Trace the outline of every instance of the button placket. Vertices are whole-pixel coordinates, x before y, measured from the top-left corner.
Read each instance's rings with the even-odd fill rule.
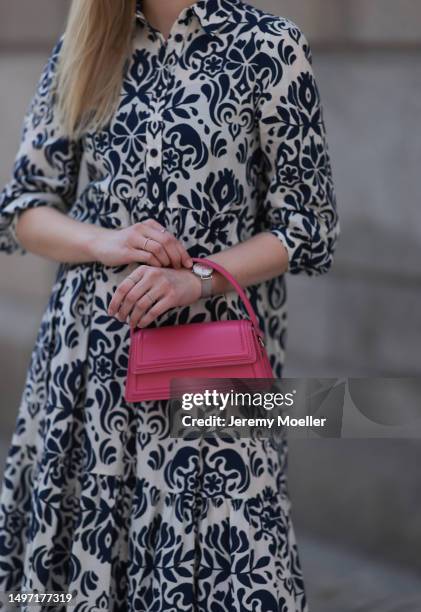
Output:
[[[151,111],[147,122],[146,139],[147,144],[146,159],[146,168],[148,169],[152,166],[159,169],[162,175],[162,141],[164,124],[163,119],[164,105],[168,89],[176,63],[176,58],[174,54],[178,45],[182,42],[183,38],[180,34],[180,42],[173,44],[173,29],[166,42],[162,34],[157,29],[156,33],[161,42],[160,49],[164,48],[165,50],[161,65],[163,67],[163,71],[157,85],[151,92]],[[177,36],[177,29],[175,33]]]
[[[146,167],[147,171],[151,166],[156,167],[161,165],[162,161],[162,144],[163,120],[161,106],[162,103],[159,97],[156,96],[154,92],[152,92],[150,113],[147,121],[146,140]]]
[[[165,104],[168,99],[168,90],[172,85],[178,59],[183,50],[187,35],[194,27],[194,19],[187,20],[188,16],[192,17],[192,8],[187,6],[173,26],[166,41],[160,30],[155,30],[155,39],[158,43],[157,53],[160,60],[158,64],[161,73],[150,93],[150,113],[147,121],[146,132],[146,157],[145,161],[147,174],[150,178],[152,168],[154,172],[154,181],[159,180],[162,187],[161,191],[163,200],[159,205],[159,209],[175,208],[174,203],[178,204],[177,199],[168,204],[163,183],[163,141]],[[171,225],[175,223],[175,219],[170,221]],[[168,216],[163,213],[163,218]]]
[[[192,8],[188,7],[184,16],[177,21],[176,27],[172,32],[167,42],[164,60],[164,66],[168,75],[167,81],[172,82],[176,71],[178,59],[182,54],[187,40],[190,34],[195,30],[196,26],[194,18],[194,12]],[[174,212],[181,207],[177,198],[173,196],[171,201],[167,202],[167,206]],[[178,214],[172,215],[172,222],[176,229],[175,233],[177,234],[181,219]]]

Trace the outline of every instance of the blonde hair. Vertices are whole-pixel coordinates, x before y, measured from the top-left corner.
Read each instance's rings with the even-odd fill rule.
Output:
[[[65,132],[71,137],[79,136],[87,129],[97,129],[103,127],[109,120],[117,105],[122,82],[124,66],[128,56],[135,20],[136,0],[73,0],[70,11],[59,60],[57,89],[59,111]]]

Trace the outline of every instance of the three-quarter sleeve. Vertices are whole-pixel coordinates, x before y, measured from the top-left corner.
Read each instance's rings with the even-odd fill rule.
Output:
[[[43,70],[34,95],[24,119],[20,145],[15,161],[11,179],[0,193],[0,250],[10,254],[16,252],[23,254],[27,252],[17,240],[16,227],[19,214],[26,209],[39,206],[52,206],[64,212],[69,210],[76,195],[82,149],[81,142],[66,137],[57,116],[56,103],[56,94],[54,90],[57,63],[63,39],[61,38],[55,46]]]
[[[270,45],[270,60],[266,66],[266,76],[258,102],[259,135],[262,154],[262,174],[263,186],[258,217],[260,230],[272,232],[285,246],[289,257],[288,271],[292,274],[305,273],[312,275],[324,273],[330,268],[340,228],[330,160],[320,95],[313,71],[311,51],[304,35],[291,21],[288,26]]]

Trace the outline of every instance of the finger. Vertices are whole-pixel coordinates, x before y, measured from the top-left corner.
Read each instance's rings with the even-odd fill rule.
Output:
[[[137,283],[143,277],[144,271],[143,266],[140,266],[135,270],[122,281],[118,286],[112,297],[112,298],[108,307],[108,314],[113,317],[118,311],[122,302],[127,294]]]
[[[141,318],[154,306],[155,302],[163,297],[161,293],[158,297],[155,291],[149,289],[138,301],[135,305],[130,315],[129,323],[132,327],[136,327]]]
[[[173,306],[169,298],[166,296],[156,302],[153,306],[147,310],[137,323],[137,326],[142,328],[147,326],[151,324],[156,318],[168,310]]]
[[[164,246],[159,241],[159,232],[154,231],[148,229],[148,235],[144,234],[138,236],[135,246],[143,252],[150,253],[155,260],[159,261],[161,265],[165,266],[169,266],[171,262],[169,257]]]
[[[190,257],[182,243],[168,230],[158,222],[153,219],[149,219],[143,223],[143,232],[163,246],[171,259],[171,263],[173,267],[179,268],[183,265],[190,268],[193,264]]]
[[[182,265],[185,267],[190,268],[193,266],[193,261],[183,245],[182,245],[180,241],[177,242],[180,252]]]
[[[160,223],[154,219],[153,218],[149,218],[143,222],[144,223],[142,224],[160,231],[167,229]]]
[[[175,268],[181,268],[181,256],[177,245],[178,241],[172,233],[167,230],[163,232],[152,228],[148,228],[148,233],[150,232],[152,238],[161,244],[163,248],[167,254],[170,260],[170,264]]]
[[[173,237],[181,259],[181,265],[189,268],[193,266],[193,262],[189,254],[184,246],[181,241],[172,234],[169,234]],[[164,236],[167,232],[169,231],[165,231]]]
[[[143,295],[151,289],[151,284],[147,282],[146,278],[142,278],[137,284],[133,286],[131,290],[127,293],[122,302],[116,316],[121,322],[126,321],[131,312]]]
[[[151,250],[144,250],[139,245],[138,249],[136,246],[129,248],[133,254],[133,261],[146,264],[147,265],[157,267],[162,267],[163,264]],[[148,249],[151,242],[148,242]]]
[[[187,267],[192,267],[193,263],[190,256],[181,241],[175,237],[178,245],[183,265]],[[155,229],[163,233],[168,231],[167,229],[154,219],[148,219],[145,223],[151,226],[150,227]]]
[[[167,279],[162,277],[162,273],[156,272],[152,270],[148,274],[149,279],[148,288],[140,297],[131,312],[129,323],[135,327],[140,318],[156,301],[167,295],[169,291]]]

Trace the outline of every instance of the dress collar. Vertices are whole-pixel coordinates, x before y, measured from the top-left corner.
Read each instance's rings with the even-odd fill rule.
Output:
[[[217,35],[217,33],[232,13],[233,9],[239,2],[239,0],[196,0],[189,8],[195,12],[202,26],[209,35]],[[145,23],[146,19],[143,13],[142,6],[142,0],[136,0],[136,18]]]

